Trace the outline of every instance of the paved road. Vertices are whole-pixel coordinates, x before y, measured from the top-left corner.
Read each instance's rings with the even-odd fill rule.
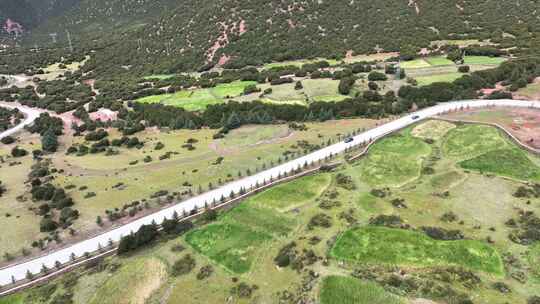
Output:
[[[40,115],[41,111],[32,108],[21,106],[17,106],[4,103],[0,103],[0,107],[8,108],[10,109],[17,108],[22,112],[25,114],[25,118],[21,123],[14,127],[5,131],[0,133],[0,139],[4,138],[5,137],[10,136],[18,132],[24,128],[24,127],[33,123],[36,118]]]
[[[439,104],[408,115],[355,136],[353,142],[347,144],[342,142],[329,146],[295,160],[228,184],[214,190],[192,198],[188,200],[109,231],[105,233],[80,242],[29,261],[0,269],[0,285],[10,284],[12,276],[17,280],[23,279],[28,270],[34,273],[39,273],[43,264],[53,269],[55,261],[68,262],[72,253],[78,257],[87,252],[96,251],[100,246],[106,246],[110,240],[117,241],[122,237],[138,230],[141,225],[150,224],[154,221],[159,223],[165,218],[171,218],[175,210],[180,215],[184,211],[188,212],[196,207],[202,208],[207,203],[211,203],[215,198],[218,202],[222,195],[228,197],[233,190],[237,194],[241,187],[248,188],[257,183],[262,184],[264,180],[268,181],[272,178],[302,166],[306,163],[316,162],[330,155],[342,152],[348,147],[380,137],[410,125],[420,120],[434,116],[449,111],[467,107],[473,108],[491,106],[498,106],[531,107],[540,108],[540,101],[527,101],[505,100],[492,101],[484,100],[471,100]]]

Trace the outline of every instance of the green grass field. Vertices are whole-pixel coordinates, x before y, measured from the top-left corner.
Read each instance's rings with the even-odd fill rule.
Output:
[[[400,67],[406,69],[411,69],[426,68],[431,67],[431,64],[423,59],[421,57],[420,59],[416,59],[408,61],[401,61],[400,63]]]
[[[418,177],[420,174],[422,159],[431,153],[430,146],[420,139],[413,137],[409,129],[400,133],[385,138],[374,144],[370,150],[365,162],[362,163],[359,171],[362,178],[372,185],[400,185]]]
[[[464,74],[456,72],[451,73],[441,74],[436,74],[427,76],[423,76],[415,77],[417,81],[419,86],[423,86],[438,82],[452,82],[457,79],[463,76]]]
[[[436,120],[430,120],[417,126],[411,131],[411,134],[416,137],[424,139],[429,139],[438,140],[442,138],[451,130],[456,127],[454,124],[448,122]]]
[[[481,65],[498,65],[506,61],[506,59],[501,57],[497,57],[479,56],[465,56],[464,60],[464,64],[469,65],[474,65],[476,64]]]
[[[540,279],[540,243],[536,243],[531,247],[529,252],[527,261],[528,259],[529,266],[536,277],[538,279]]]
[[[321,61],[323,60],[328,62],[331,66],[339,65],[339,61],[332,59],[316,58],[318,59],[306,59],[294,60],[279,62],[274,62],[263,65],[263,69],[269,69],[278,67],[291,66],[295,66],[300,67],[305,64],[309,64]]]
[[[247,96],[238,97],[238,101],[246,102],[256,100],[260,100],[267,103],[280,104],[293,104],[306,105],[311,102],[315,101],[326,102],[337,102],[349,97],[349,96],[339,94],[338,90],[339,80],[327,79],[305,79],[301,81],[304,89],[296,90],[294,83],[271,86],[267,84],[259,85],[262,90],[269,88],[272,88],[272,93],[264,95],[262,98],[258,98],[260,94],[251,94]]]
[[[336,259],[357,263],[417,266],[451,265],[460,266],[474,270],[500,275],[504,275],[504,269],[501,257],[496,250],[486,243],[472,240],[454,241],[438,241],[430,238],[422,233],[398,229],[393,229],[382,227],[364,227],[347,230],[337,241],[330,254]]]
[[[394,304],[403,303],[399,298],[386,292],[383,288],[374,283],[362,281],[351,277],[334,276],[324,277],[321,288],[319,299],[321,304]]]
[[[276,214],[273,210],[261,207],[257,207],[253,206],[255,198],[253,198],[244,203],[220,218],[219,222],[191,232],[185,238],[187,242],[197,251],[234,273],[240,274],[249,272],[253,263],[260,251],[264,249],[266,243],[271,241],[275,238],[284,236],[288,234],[294,226],[294,221],[282,215]],[[284,201],[289,198],[283,197]]]
[[[222,103],[226,102],[226,99],[240,96],[246,86],[257,83],[252,81],[235,81],[235,82],[224,84],[220,84],[213,88],[180,91],[172,94],[166,94],[149,96],[138,99],[137,101],[143,103],[160,103],[168,105],[181,107],[189,111],[200,111],[205,109],[209,105]]]
[[[463,179],[463,175],[456,171],[448,171],[450,172],[445,172],[441,174],[437,175],[434,176],[431,181],[431,185],[435,188],[440,188],[442,189],[451,187],[453,184]]]
[[[269,190],[255,196],[253,199],[258,205],[270,207],[280,210],[288,210],[302,205],[318,197],[330,183],[331,179],[330,175],[324,174],[317,174],[298,179]]]
[[[497,129],[489,126],[479,125],[464,125],[450,131],[443,145],[443,150],[446,155],[451,157],[463,159],[471,158],[492,150],[505,148],[509,146],[508,142],[501,135]]]
[[[225,84],[220,84],[213,88],[209,88],[211,95],[215,96],[219,98],[230,98],[242,95],[246,86],[253,85],[257,83],[254,81],[237,81]]]
[[[451,157],[462,160],[459,164],[463,169],[473,170],[485,173],[491,173],[503,176],[515,178],[521,180],[535,181],[540,179],[540,169],[536,163],[526,153],[503,137],[499,130],[493,127],[480,125],[466,125],[457,128],[450,131],[443,147],[445,154]]]
[[[338,91],[339,81],[330,79],[306,79],[302,81],[303,90],[308,98],[317,101],[325,102],[330,101],[340,101],[350,96],[341,95]]]
[[[479,171],[485,173],[493,173],[498,175],[505,176],[527,181],[536,181],[540,180],[540,168],[528,158],[525,152],[516,147],[509,148],[490,151],[486,153],[471,159],[463,161],[459,163],[462,168],[466,169]]]
[[[440,66],[455,65],[455,63],[444,56],[436,56],[432,57],[428,57],[424,59],[432,66]]]
[[[199,90],[187,91],[182,91],[171,94],[166,94],[150,96],[141,98],[137,100],[137,102],[146,103],[160,103],[166,105],[181,107],[189,111],[197,111],[204,110],[208,105],[221,103],[222,101],[216,97],[210,94],[209,90],[205,89],[197,89]]]
[[[25,303],[25,299],[23,295],[21,294],[14,294],[16,295],[12,295],[0,298],[0,304],[23,304]]]
[[[193,232],[186,236],[186,240],[195,250],[208,257],[233,273],[242,274],[250,271],[253,262],[257,254],[256,249],[272,239],[269,234],[262,232],[253,230],[243,225],[226,223],[217,223]]]

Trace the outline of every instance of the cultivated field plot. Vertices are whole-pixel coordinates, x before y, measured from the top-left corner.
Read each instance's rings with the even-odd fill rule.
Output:
[[[321,304],[355,304],[359,303],[382,304],[394,304],[405,303],[405,301],[401,300],[397,297],[387,292],[382,288],[376,284],[369,282],[361,281],[355,278],[338,276],[331,276],[324,278],[321,288],[320,295]]]
[[[378,53],[363,55],[354,55],[350,57],[347,57],[343,60],[347,63],[364,62],[375,62],[384,61],[390,58],[395,57],[399,55],[397,52],[380,52],[382,53]]]
[[[481,46],[493,44],[488,41],[480,41],[476,39],[454,39],[452,40],[439,40],[433,41],[432,40],[431,45],[435,46],[450,45],[455,45],[463,47],[466,47],[472,45],[481,45]]]
[[[390,265],[427,266],[441,265],[452,266],[459,266],[479,271],[500,275],[504,273],[502,260],[498,253],[491,247],[483,242],[465,240],[461,241],[436,241],[422,233],[413,232],[400,229],[395,229],[376,227],[350,229],[340,237],[332,250],[331,255],[336,258],[357,263],[377,264],[382,263]]]
[[[540,169],[538,165],[539,160],[516,146],[507,139],[503,137],[504,135],[497,129],[493,127],[478,125],[467,125],[456,128],[450,131],[443,147],[444,153],[450,157],[463,160],[458,163],[463,168],[483,172],[487,172],[526,181],[536,181],[540,180]]]
[[[266,64],[262,67],[265,69],[268,69],[287,66],[296,66],[300,67],[305,64],[310,64],[315,63],[321,61],[326,61],[332,66],[338,65],[339,61],[332,59],[317,58],[315,59],[304,59],[287,61],[279,62],[275,62]]]
[[[256,83],[257,82],[245,81],[237,81],[226,84],[220,84],[213,88],[181,91],[171,94],[166,94],[144,97],[137,100],[138,102],[145,103],[159,103],[167,105],[182,107],[189,111],[202,111],[209,105],[227,102],[224,100],[239,96],[243,93],[245,87]]]
[[[497,57],[477,56],[465,56],[464,60],[464,64],[469,65],[498,65],[506,61],[506,59],[501,57]]]
[[[444,66],[456,66],[455,63],[448,59],[444,56],[433,56],[429,57],[420,58],[408,61],[402,61],[400,64],[401,67],[407,69],[417,69],[433,67]],[[496,66],[507,60],[505,58],[499,57],[477,56],[465,56],[464,60],[464,64],[469,65],[487,65]]]
[[[381,52],[383,53],[368,54],[364,54],[349,56],[341,60],[329,59],[321,58],[301,60],[295,60],[280,62],[268,63],[263,66],[264,69],[268,69],[278,67],[289,66],[291,65],[300,67],[305,64],[314,63],[318,62],[323,60],[328,62],[332,66],[338,65],[343,62],[347,63],[366,62],[376,62],[385,61],[386,59],[398,56],[398,53],[394,52]]]
[[[267,191],[257,195],[254,198],[255,203],[264,206],[273,208],[282,211],[287,211],[299,207],[316,198],[319,197],[329,184],[331,180],[330,175],[324,174],[318,174],[305,177],[279,186],[271,191]],[[282,199],[287,196],[287,200]]]
[[[461,120],[491,123],[495,123],[500,125],[517,138],[524,144],[536,149],[540,149],[540,111],[538,110],[525,108],[499,108],[495,109],[474,109],[462,111],[445,115],[444,117]]]
[[[443,56],[435,56],[429,57],[402,62],[401,66],[407,70],[407,76],[414,78],[418,82],[418,86],[423,86],[438,82],[451,82],[461,77],[466,74],[458,72],[458,66],[454,63]],[[471,72],[494,68],[506,60],[503,58],[496,58],[481,56],[465,56],[465,64],[469,66]]]
[[[262,254],[261,250],[265,249],[265,244],[271,242],[277,238],[281,237],[285,237],[291,232],[294,227],[294,220],[285,216],[277,214],[272,210],[260,207],[256,207],[252,206],[253,203],[249,200],[226,215],[216,223],[190,233],[186,236],[186,240],[194,249],[222,266],[233,273],[242,274],[250,271],[253,263],[257,256]]]
[[[431,151],[430,146],[420,139],[413,137],[410,133],[410,128],[406,131],[383,139],[371,148],[367,157],[360,167],[360,174],[365,181],[372,185],[399,185],[404,184],[419,176],[423,159],[428,156]]]
[[[419,86],[423,86],[438,82],[452,82],[457,79],[463,76],[465,74],[459,73],[449,73],[445,74],[439,74],[427,76],[422,76],[414,78],[417,80]]]
[[[452,129],[456,127],[454,124],[448,122],[440,121],[430,120],[414,128],[410,133],[415,137],[425,139],[440,140],[444,136]]]
[[[413,59],[415,60],[405,61],[401,62],[400,64],[401,68],[408,69],[413,69],[422,68],[431,67],[431,64],[425,60],[423,59]]]
[[[489,172],[482,168],[464,169],[463,163],[483,157],[493,162],[489,153],[503,150],[516,151],[517,147],[495,129],[482,126],[452,124],[440,121],[426,121],[375,144],[372,151],[392,153],[395,165],[419,162],[413,174],[405,176],[405,182],[387,183],[362,173],[365,165],[373,166],[369,156],[351,163],[345,162],[333,171],[305,177],[267,190],[246,200],[233,209],[221,212],[215,221],[199,220],[188,234],[163,236],[152,244],[125,256],[112,257],[37,288],[2,299],[0,303],[52,303],[50,299],[69,298],[75,303],[240,303],[297,303],[298,298],[307,298],[322,304],[363,303],[378,304],[458,303],[469,300],[476,304],[526,303],[539,289],[540,272],[538,265],[540,250],[538,243],[517,243],[516,239],[528,235],[533,236],[540,208],[540,198],[535,197],[534,187],[514,178],[505,178],[509,172]],[[192,257],[191,267],[185,274],[175,274],[173,265],[188,256]],[[229,146],[248,144],[250,131],[246,129]],[[503,160],[520,168],[519,159],[513,156]],[[538,162],[535,157],[520,150],[534,165]],[[458,146],[473,145],[478,152]],[[254,141],[269,136],[268,130]],[[136,289],[126,292],[125,283]],[[526,219],[519,212],[528,211]],[[501,290],[512,290],[503,294]]]
[[[247,102],[257,100],[268,103],[277,104],[292,104],[307,105],[312,102],[336,102],[350,97],[353,95],[342,95],[338,93],[339,80],[325,79],[304,79],[299,80],[302,84],[302,89],[295,89],[295,83],[278,85],[272,86],[268,84],[257,85],[261,90],[272,89],[272,93],[261,95],[260,93],[256,93],[238,97],[233,100],[243,102]]]
[[[443,56],[436,56],[432,57],[428,57],[424,59],[432,66],[443,66],[454,65],[456,64],[452,61]]]
[[[508,142],[500,135],[497,129],[489,126],[479,125],[469,125],[453,129],[445,140],[443,148],[445,155],[460,159],[466,159],[474,157],[493,150],[505,148],[510,146]]]
[[[249,102],[257,100],[268,103],[279,104],[295,104],[306,105],[312,102],[319,101],[323,102],[340,101],[351,96],[339,94],[338,90],[339,80],[325,79],[304,79],[299,81],[301,81],[303,88],[299,90],[295,89],[295,83],[285,84],[272,86],[269,84],[258,84],[257,87],[263,91],[267,89],[272,89],[272,93],[262,94],[261,92],[243,95],[244,88],[249,85],[257,84],[256,82],[248,81],[238,81],[227,84],[220,84],[213,88],[182,91],[172,94],[155,95],[141,98],[137,100],[138,102],[149,103],[159,103],[181,107],[189,111],[203,111],[208,105],[224,103],[233,100],[240,102]]]

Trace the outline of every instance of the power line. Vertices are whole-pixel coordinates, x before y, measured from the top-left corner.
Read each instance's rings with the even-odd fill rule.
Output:
[[[66,30],[67,36],[69,44],[69,48],[72,53],[73,51],[73,47],[71,38],[70,33],[66,28]]]

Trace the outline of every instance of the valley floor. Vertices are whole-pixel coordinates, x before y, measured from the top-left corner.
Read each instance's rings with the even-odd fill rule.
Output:
[[[524,232],[540,228],[534,224],[540,211],[540,202],[532,185],[540,181],[540,159],[520,149],[495,128],[481,125],[461,125],[438,121],[429,121],[410,127],[375,144],[367,156],[352,163],[345,163],[334,171],[306,177],[271,189],[250,198],[234,209],[222,213],[212,222],[198,221],[195,229],[183,235],[163,237],[153,245],[126,256],[108,258],[58,279],[44,286],[1,299],[0,303],[72,303],[132,303],[297,303],[301,300],[323,303],[432,303],[470,303],[525,303],[538,293],[540,279],[539,244],[523,242]]]

